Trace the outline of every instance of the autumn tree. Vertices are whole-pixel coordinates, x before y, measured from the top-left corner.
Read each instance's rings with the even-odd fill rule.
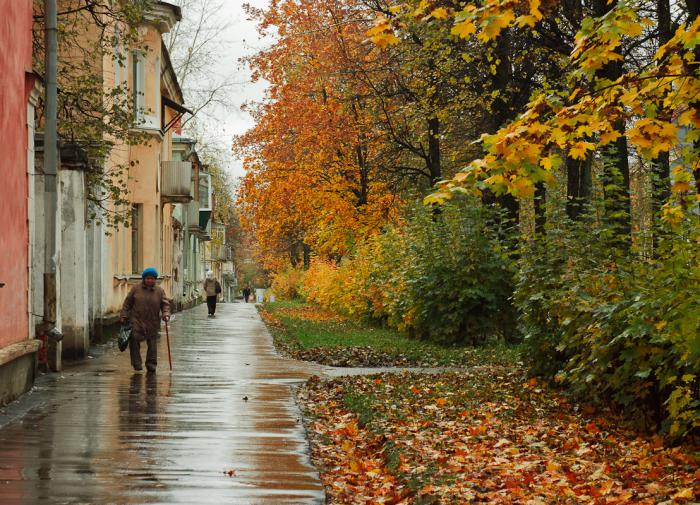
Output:
[[[58,2],[59,44],[58,73],[58,133],[62,142],[71,144],[82,150],[99,169],[86,171],[87,195],[91,218],[112,225],[127,221],[129,216],[117,210],[128,204],[128,193],[126,185],[128,166],[117,164],[107,167],[106,162],[115,146],[143,143],[147,137],[132,129],[135,118],[133,101],[129,99],[126,82],[105,83],[102,70],[106,60],[122,67],[126,65],[126,51],[139,42],[137,28],[142,22],[152,0],[122,1],[94,0],[62,0]],[[35,68],[41,73],[44,67],[44,24],[43,1],[34,0],[33,52]],[[40,121],[43,111],[40,107],[39,111]]]
[[[278,43],[250,59],[256,78],[262,78],[271,83],[268,99],[251,109],[258,125],[237,141],[236,148],[245,158],[247,173],[241,193],[243,223],[256,231],[259,243],[268,251],[270,264],[288,261],[294,264],[308,264],[310,250],[339,257],[347,253],[359,236],[379,230],[389,217],[394,201],[387,179],[382,177],[380,155],[367,112],[353,80],[348,78],[348,65],[362,59],[371,49],[362,44],[368,21],[340,2],[326,4],[321,9],[316,1],[297,3],[286,2],[257,13],[263,30],[274,27],[279,37]]]

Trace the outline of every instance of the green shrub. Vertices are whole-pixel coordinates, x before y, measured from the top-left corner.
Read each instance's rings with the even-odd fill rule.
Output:
[[[657,232],[657,249],[651,258],[616,248],[605,223],[597,223],[592,214],[577,224],[560,218],[552,219],[546,235],[523,249],[515,297],[524,336],[524,346],[534,372],[563,382],[578,396],[590,401],[612,402],[624,408],[630,418],[639,420],[649,427],[660,428],[673,437],[681,437],[700,427],[700,254],[697,216],[689,218],[683,230]]]
[[[446,205],[437,213],[420,205],[412,208],[403,226],[388,229],[359,247],[352,258],[343,258],[339,265],[317,259],[303,278],[303,292],[309,301],[350,316],[373,319],[422,339],[445,344],[462,343],[477,345],[496,335],[513,338],[515,326],[515,314],[511,299],[513,290],[513,264],[504,241],[514,232],[492,225],[505,222],[499,214],[483,208],[479,201],[462,199]]]
[[[414,211],[406,230],[406,245],[403,275],[406,293],[406,309],[411,315],[409,327],[420,337],[439,342],[480,344],[497,334],[513,337],[515,318],[510,298],[513,292],[513,268],[504,239],[511,231],[506,232],[493,224],[505,222],[502,216],[482,207],[479,202],[464,199],[443,206],[437,214],[423,207]]]

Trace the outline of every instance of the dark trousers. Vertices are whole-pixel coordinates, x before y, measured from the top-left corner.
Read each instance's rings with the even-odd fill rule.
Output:
[[[154,339],[146,339],[147,346],[146,361],[146,367],[150,370],[155,370],[157,363],[157,339],[153,338]],[[140,352],[140,342],[132,337],[129,341],[130,354],[132,366],[136,369],[142,369],[142,360]]]
[[[207,296],[207,300],[208,312],[210,315],[214,315],[216,309],[217,297],[218,296]]]

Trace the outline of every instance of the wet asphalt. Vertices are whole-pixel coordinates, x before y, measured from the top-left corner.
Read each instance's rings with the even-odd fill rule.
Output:
[[[155,375],[132,371],[127,351],[120,354],[113,343],[101,347],[91,359],[58,373],[39,377],[33,390],[0,411],[0,505],[69,504],[187,504],[296,505],[324,503],[324,493],[316,471],[310,462],[304,430],[291,388],[313,375],[324,373],[319,367],[276,356],[270,336],[252,304],[219,304],[215,318],[209,318],[204,305],[176,314],[170,326],[173,369],[170,373],[164,332],[159,340],[158,369]]]

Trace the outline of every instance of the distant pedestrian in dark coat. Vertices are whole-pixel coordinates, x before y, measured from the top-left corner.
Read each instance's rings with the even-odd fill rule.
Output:
[[[207,272],[207,277],[204,282],[203,287],[205,292],[209,315],[211,316],[215,315],[218,294],[221,292],[221,287],[218,281],[214,276],[213,272],[211,270]]]
[[[243,289],[243,297],[245,302],[248,303],[251,292],[251,288],[247,287]]]
[[[131,363],[135,370],[142,370],[142,360],[140,352],[140,342],[146,340],[147,344],[146,365],[148,372],[155,372],[157,364],[157,339],[160,328],[160,319],[167,322],[170,317],[170,304],[163,289],[155,284],[158,274],[156,269],[151,267],[144,270],[142,274],[142,282],[132,288],[125,299],[120,315],[120,322],[125,323],[128,319],[132,328],[132,334],[129,342]]]

